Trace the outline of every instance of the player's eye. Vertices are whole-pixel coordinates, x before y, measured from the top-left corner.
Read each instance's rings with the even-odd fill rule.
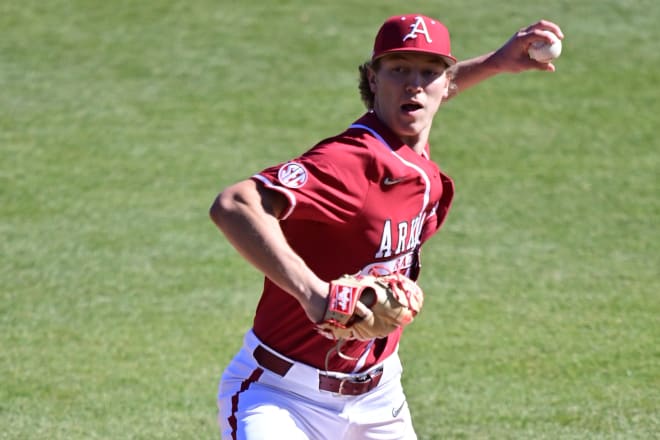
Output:
[[[435,68],[424,69],[422,72],[423,75],[427,77],[438,77],[442,75],[445,69],[443,68],[439,68],[435,67]]]

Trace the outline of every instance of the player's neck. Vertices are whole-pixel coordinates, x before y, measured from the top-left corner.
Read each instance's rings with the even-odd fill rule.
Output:
[[[423,132],[418,135],[414,136],[402,136],[401,140],[407,145],[415,152],[420,155],[424,153],[426,146],[428,143],[428,132]]]

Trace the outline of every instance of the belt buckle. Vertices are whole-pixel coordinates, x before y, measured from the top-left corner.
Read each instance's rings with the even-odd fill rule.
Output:
[[[344,395],[344,386],[349,380],[348,378],[344,378],[340,380],[339,385],[337,392],[337,394],[342,395]]]
[[[372,375],[367,373],[359,376],[350,376],[340,379],[339,385],[338,389],[337,394],[344,395],[344,388],[346,384],[357,384],[364,385],[368,384],[373,381]],[[349,394],[353,393],[346,393]]]
[[[367,390],[371,389],[370,385],[383,373],[382,365],[381,367],[366,373],[358,375],[350,375],[336,378],[339,382],[337,389],[336,394],[341,395],[353,395],[355,394],[348,385],[368,386]]]

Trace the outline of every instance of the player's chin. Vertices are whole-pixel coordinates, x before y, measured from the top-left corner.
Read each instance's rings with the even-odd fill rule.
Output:
[[[427,125],[423,119],[421,120],[418,118],[402,118],[399,122],[398,131],[397,129],[399,135],[407,137],[414,137],[418,136],[423,132]]]

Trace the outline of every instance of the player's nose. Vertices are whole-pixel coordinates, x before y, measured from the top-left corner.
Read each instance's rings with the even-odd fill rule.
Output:
[[[406,78],[405,87],[407,92],[414,92],[418,91],[423,88],[423,79],[421,73],[416,71],[411,71],[409,75]]]

